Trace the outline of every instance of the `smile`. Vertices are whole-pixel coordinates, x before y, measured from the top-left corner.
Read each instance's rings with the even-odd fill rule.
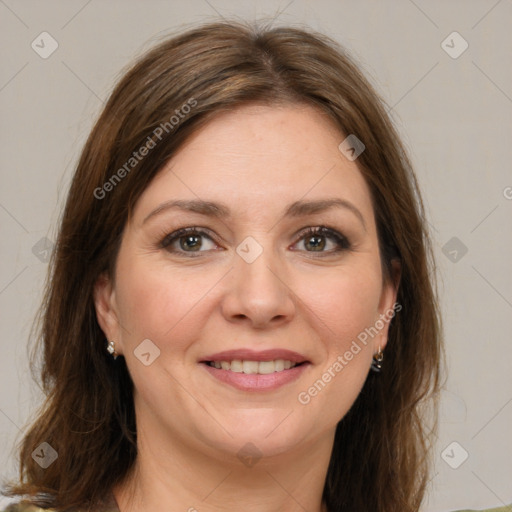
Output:
[[[267,361],[239,360],[235,360],[229,361],[209,361],[207,364],[218,369],[227,370],[232,372],[248,374],[270,374],[276,372],[280,372],[291,369],[299,364],[288,360],[279,359]]]
[[[265,361],[234,360],[230,361],[214,361],[202,362],[199,366],[205,369],[215,381],[244,392],[253,392],[272,391],[282,387],[298,379],[312,364],[308,362],[294,363],[285,360]]]

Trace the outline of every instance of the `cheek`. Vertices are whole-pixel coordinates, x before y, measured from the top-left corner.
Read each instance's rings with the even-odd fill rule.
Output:
[[[316,314],[318,333],[322,341],[325,357],[297,398],[303,414],[313,418],[317,429],[335,425],[349,410],[360,392],[368,374],[373,353],[372,337],[369,333],[379,317],[378,309],[381,290],[380,283],[381,277],[379,265],[369,264],[357,271],[354,267],[344,272],[336,272],[324,280],[323,293],[320,287],[315,288],[316,292],[309,295],[308,307]]]
[[[334,270],[320,279],[313,279],[303,282],[300,296],[305,298],[308,309],[314,313],[317,318],[317,322],[323,331],[323,338],[328,341],[329,352],[338,351],[345,351],[351,340],[366,328],[374,324],[378,317],[379,306],[381,291],[381,280],[380,267],[372,261],[364,265],[360,265],[349,268]]]
[[[173,349],[179,350],[179,340],[183,338],[178,333],[192,327],[188,317],[195,306],[200,300],[204,292],[192,283],[182,277],[184,273],[166,267],[160,263],[151,262],[151,255],[142,255],[118,260],[118,281],[116,285],[116,295],[119,316],[123,326],[123,343],[128,345],[133,349],[133,345],[147,338],[152,340],[163,349],[163,339],[173,339]]]
[[[353,340],[366,341],[362,333],[374,324],[378,316],[379,292],[374,282],[352,282],[345,286],[340,296],[337,309],[332,311],[332,331],[338,334],[335,339],[333,345],[338,353],[343,353],[350,348]],[[367,347],[371,349],[369,345],[360,343],[363,350]]]

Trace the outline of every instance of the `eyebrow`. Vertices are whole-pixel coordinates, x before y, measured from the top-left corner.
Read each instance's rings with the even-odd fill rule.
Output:
[[[328,198],[308,201],[301,200],[296,201],[288,205],[284,212],[283,217],[300,217],[320,213],[333,208],[339,208],[347,210],[353,213],[360,221],[366,231],[366,224],[363,216],[358,208],[353,204],[347,200],[339,198]],[[231,211],[227,205],[210,201],[200,200],[172,200],[164,202],[145,217],[143,224],[151,218],[171,209],[178,209],[216,218],[222,219],[231,217]]]

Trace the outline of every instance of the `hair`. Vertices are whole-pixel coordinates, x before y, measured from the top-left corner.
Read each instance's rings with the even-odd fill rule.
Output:
[[[139,197],[158,172],[192,134],[222,112],[249,104],[282,105],[307,104],[328,115],[344,135],[355,134],[366,146],[355,162],[369,187],[375,215],[384,279],[391,279],[392,260],[399,260],[402,271],[396,299],[403,309],[391,320],[382,373],[370,372],[354,404],[338,424],[322,496],[329,511],[417,512],[425,494],[431,469],[432,438],[437,433],[437,408],[443,352],[433,253],[417,179],[403,145],[381,99],[343,47],[325,35],[304,28],[267,26],[229,21],[199,25],[164,40],[138,58],[117,83],[92,130],[80,156],[69,191],[47,277],[44,298],[37,319],[37,353],[41,355],[40,379],[46,399],[19,444],[19,479],[4,488],[3,495],[24,496],[25,502],[62,511],[76,507],[91,510],[128,474],[137,457],[137,441],[132,381],[123,356],[114,360],[106,351],[106,340],[97,320],[93,298],[94,283],[103,272],[114,280],[116,260],[124,228]],[[45,441],[57,451],[59,457],[45,470],[33,461],[31,453]]]

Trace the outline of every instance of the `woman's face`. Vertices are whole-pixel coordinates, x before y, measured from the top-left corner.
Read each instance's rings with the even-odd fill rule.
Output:
[[[309,106],[290,105],[286,107],[248,106],[220,115],[195,134],[159,173],[142,194],[125,229],[117,261],[115,284],[100,278],[94,293],[99,322],[108,338],[116,341],[116,351],[124,356],[134,384],[138,428],[148,438],[174,440],[205,453],[235,455],[251,442],[262,455],[276,455],[333,434],[336,425],[353,404],[368,374],[373,354],[385,346],[389,316],[396,298],[395,286],[383,283],[374,215],[369,190],[355,162],[346,158],[338,148],[344,137],[327,118]],[[307,232],[322,225],[329,229],[323,233]],[[187,232],[173,236],[182,228],[194,228]],[[328,208],[316,202],[334,201]],[[217,361],[218,369],[209,365],[208,361]],[[181,200],[183,208],[170,204]]]

